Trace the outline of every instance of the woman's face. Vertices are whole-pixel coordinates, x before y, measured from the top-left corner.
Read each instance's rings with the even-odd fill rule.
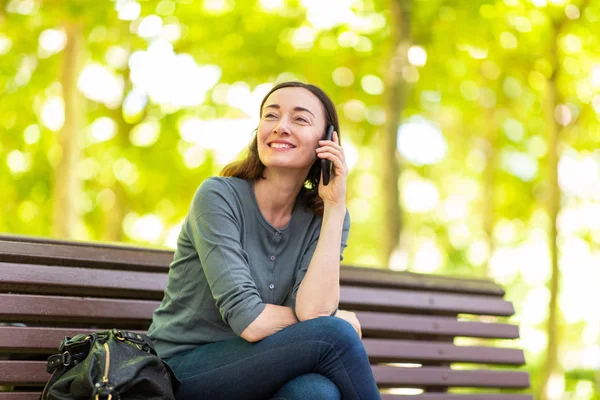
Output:
[[[261,161],[268,168],[287,168],[306,169],[306,174],[317,158],[315,150],[318,146],[318,141],[324,137],[326,122],[323,107],[319,99],[309,91],[303,88],[295,87],[286,87],[275,91],[268,97],[264,104],[260,121],[257,132],[258,153]]]

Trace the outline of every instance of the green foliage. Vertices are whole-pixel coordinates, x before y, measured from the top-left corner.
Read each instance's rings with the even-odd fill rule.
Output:
[[[544,359],[535,338],[545,339],[543,321],[533,321],[530,308],[545,309],[544,288],[549,276],[547,241],[548,217],[545,208],[548,201],[547,121],[544,98],[555,75],[561,111],[571,117],[561,131],[561,150],[599,161],[600,133],[600,62],[595,51],[599,46],[600,4],[595,1],[535,6],[544,2],[490,0],[467,3],[443,0],[413,1],[411,9],[411,43],[423,47],[428,57],[424,66],[411,65],[396,74],[411,84],[402,120],[417,116],[436,122],[448,145],[447,155],[438,163],[418,166],[401,156],[402,174],[400,182],[404,228],[395,261],[383,260],[378,233],[385,217],[380,194],[397,183],[380,181],[380,144],[386,95],[376,87],[387,78],[388,58],[396,50],[390,48],[391,0],[353,1],[347,18],[332,26],[318,27],[319,20],[299,1],[282,1],[282,9],[265,10],[259,1],[140,1],[140,14],[131,21],[119,19],[118,2],[69,1],[35,3],[30,11],[16,0],[8,1],[0,29],[0,230],[11,233],[50,236],[54,184],[52,171],[62,157],[57,128],[47,126],[48,101],[62,97],[60,83],[63,52],[44,50],[40,38],[49,32],[60,41],[60,33],[67,23],[82,23],[86,65],[94,63],[109,72],[124,87],[116,103],[85,100],[84,128],[79,137],[83,155],[78,172],[84,187],[75,204],[82,220],[77,239],[132,242],[162,246],[172,242],[199,182],[219,172],[224,163],[215,149],[183,139],[180,126],[186,118],[243,120],[257,117],[259,107],[244,109],[223,98],[232,87],[252,91],[261,84],[296,79],[320,85],[336,102],[341,120],[341,139],[359,158],[348,179],[352,231],[344,258],[348,264],[384,267],[391,263],[398,268],[466,276],[490,276],[506,286],[508,298],[515,302],[530,361],[528,365],[537,386]],[[126,105],[137,93],[131,74],[131,56],[150,47],[155,41],[136,34],[150,15],[159,16],[163,34],[175,54],[189,55],[198,66],[218,66],[220,84],[209,87],[200,106],[173,106],[144,95],[138,108]],[[598,343],[597,318],[592,315],[564,323],[561,354],[583,354]],[[563,364],[567,393],[587,393],[587,382],[598,381],[590,367],[577,368]],[[409,187],[415,180],[434,188],[438,201],[427,210],[411,210]],[[561,232],[561,244],[578,237],[595,257],[599,257],[600,231],[581,228],[575,233]],[[564,193],[563,205],[598,204],[599,199]],[[109,122],[113,134],[100,139],[91,129],[97,121]],[[543,252],[527,258],[531,247],[523,247],[541,236]],[[139,129],[158,126],[154,142]],[[558,45],[559,65],[552,65],[552,46]],[[224,130],[199,134],[236,138]],[[153,80],[172,79],[174,72],[167,70]],[[564,260],[561,268],[567,277],[573,266]],[[485,218],[493,220],[491,236],[486,233]],[[253,126],[244,137],[250,142]],[[593,67],[598,78],[591,84]],[[137,135],[150,143],[141,145]],[[338,10],[331,19],[345,14]],[[144,230],[159,232],[148,236]]]

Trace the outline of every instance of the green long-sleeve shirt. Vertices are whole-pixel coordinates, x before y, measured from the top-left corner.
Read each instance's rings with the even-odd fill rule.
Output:
[[[268,303],[295,308],[296,294],[316,248],[321,230],[322,217],[315,214],[297,198],[291,219],[284,228],[276,229],[264,218],[257,204],[252,181],[231,177],[213,177],[204,181],[196,192],[178,238],[173,261],[170,266],[167,285],[161,305],[155,310],[148,334],[153,341],[159,356],[165,358],[205,343],[214,342],[240,335],[250,323],[256,319]],[[340,262],[347,243],[350,227],[350,216],[346,209],[340,249]]]

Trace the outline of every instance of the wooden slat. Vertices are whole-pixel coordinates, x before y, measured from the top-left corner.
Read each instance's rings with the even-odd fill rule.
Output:
[[[167,282],[167,274],[157,273],[78,268],[73,267],[29,265],[4,262],[0,264],[2,275],[0,279],[0,291],[38,294],[42,293],[127,298],[161,299]],[[406,290],[341,286],[341,304],[348,306],[360,306],[363,310],[368,306],[375,308],[387,308],[409,310],[424,310],[443,313],[467,313],[497,315],[511,315],[514,311],[511,304],[501,299],[486,296],[410,291]]]
[[[0,318],[5,321],[22,322],[32,321],[83,322],[117,322],[121,328],[127,328],[129,322],[138,325],[149,326],[153,311],[158,306],[159,302],[140,300],[128,300],[58,297],[0,294]],[[361,323],[365,337],[370,336],[396,338],[401,337],[405,334],[417,334],[441,336],[456,336],[511,339],[518,338],[518,327],[508,324],[486,323],[467,321],[461,321],[448,317],[429,317],[409,315],[397,315],[360,311],[355,314]]]
[[[429,362],[452,362],[481,363],[505,365],[523,365],[525,361],[522,350],[479,346],[457,346],[447,343],[363,338],[363,343],[372,362],[414,362],[418,363]],[[57,351],[58,344],[66,335],[71,337],[80,333],[84,334],[95,331],[89,329],[0,326],[0,352],[18,354],[50,354]]]
[[[382,400],[457,400],[533,400],[533,396],[520,394],[462,394],[440,393],[425,393],[423,394],[414,396],[412,395],[402,395],[382,394],[381,396]],[[24,392],[20,393],[14,392],[4,393],[0,392],[0,400],[39,400],[40,392]]]
[[[382,394],[381,396],[382,400],[457,400],[533,400],[533,396],[529,395],[515,394],[461,394],[439,393],[426,393],[414,396],[412,395],[402,395]],[[39,400],[40,392],[4,393],[0,393],[0,400]]]
[[[40,399],[41,391],[39,392],[0,392],[0,400],[38,400]]]
[[[425,274],[420,274],[403,271],[394,271],[387,269],[355,267],[342,268],[340,275],[340,281],[345,284],[356,286],[370,286],[413,289],[432,291],[440,291],[489,295],[503,297],[505,292],[501,287],[492,281],[488,280]]]
[[[173,257],[173,250],[149,248],[128,245],[70,241],[22,236],[0,235],[0,261],[28,262],[41,264],[75,266],[94,268],[113,268],[137,270],[141,271],[166,272]],[[492,281],[465,277],[455,277],[394,271],[386,269],[360,267],[344,265],[341,270],[340,278],[342,283],[358,286],[389,287],[480,294],[484,295],[503,296],[505,291]]]
[[[421,312],[425,311],[442,314],[469,314],[503,316],[509,316],[514,314],[514,309],[511,303],[498,298],[483,296],[439,293],[435,292],[426,293],[418,291],[391,289],[370,288],[346,286],[341,286],[340,291],[340,308],[347,309],[344,307],[385,311],[399,311],[416,310]]]
[[[363,343],[372,362],[403,362],[408,363],[441,362],[452,363],[456,362],[467,363],[480,363],[500,365],[524,365],[525,361],[523,351],[516,349],[487,347],[483,346],[457,346],[449,343],[406,340],[374,339],[364,338]]]
[[[161,300],[167,281],[167,273],[156,273],[82,268],[72,267],[31,265],[0,262],[0,292],[26,293],[37,294],[49,293],[63,295],[90,296],[147,299]]]
[[[504,339],[515,339],[519,337],[519,331],[518,326],[501,323],[487,323],[472,321],[460,321],[453,317],[406,315],[375,312],[357,311],[356,315],[360,323],[364,336],[370,335],[380,337],[400,338],[406,334],[419,334],[441,336],[456,336]]]
[[[146,249],[112,245],[96,245],[92,246],[84,243],[53,241],[9,241],[0,239],[0,261],[9,262],[75,266],[85,266],[91,268],[127,269],[151,272],[167,272],[169,264],[173,257],[173,252],[168,250]]]
[[[131,300],[86,298],[74,297],[0,294],[0,319],[7,321],[42,321],[71,322],[75,321],[91,323],[111,323],[120,324],[119,328],[126,329],[128,324],[149,324],[153,312],[161,302],[144,300]]]
[[[24,385],[43,386],[51,376],[46,371],[46,361],[0,361],[0,385]]]
[[[58,346],[62,339],[66,336],[72,337],[78,334],[85,334],[99,331],[102,329],[78,328],[58,328],[36,327],[10,326],[0,326],[0,353],[23,354],[52,354],[58,351]],[[132,332],[146,333],[146,330],[132,330]]]
[[[50,292],[58,294],[72,295],[85,294],[93,296],[99,294],[96,289],[105,288],[110,290],[103,295],[109,297],[116,297],[135,298],[139,293],[154,299],[160,299],[167,280],[167,274],[163,272],[143,272],[127,270],[120,270],[59,266],[51,266],[34,264],[0,262],[0,269],[3,273],[0,277],[0,291],[8,291],[32,293],[45,293]],[[404,279],[412,276],[399,277],[394,274],[382,273],[365,268],[343,267],[341,275],[341,284],[345,286],[349,285],[383,287],[391,287],[389,283],[400,278]],[[447,290],[456,292],[460,291],[459,281],[455,280],[443,284],[434,280],[428,287],[428,291],[439,290]],[[421,276],[420,280],[415,279],[408,285],[403,286],[414,288],[426,284]],[[118,288],[125,291],[111,291]],[[395,279],[385,279],[391,277]],[[472,293],[477,291],[472,289]]]
[[[371,366],[377,383],[383,387],[397,387],[401,386],[410,387],[463,387],[524,389],[529,387],[529,379],[528,374],[524,372],[481,370],[454,370],[447,368],[432,367],[410,368],[402,368],[379,366]],[[46,361],[0,361],[0,384],[7,385],[43,385],[49,377],[45,370]]]
[[[510,393],[496,394],[463,394],[441,393],[424,393],[419,395],[404,395],[382,394],[382,400],[461,400],[533,400],[533,396],[525,394],[514,394]],[[1,396],[0,400],[3,400]]]
[[[528,373],[524,372],[489,370],[454,370],[449,368],[435,367],[404,368],[381,366],[372,366],[373,373],[378,384],[384,387],[397,387],[402,386],[415,388],[422,387],[461,387],[494,388],[527,389],[530,385]]]

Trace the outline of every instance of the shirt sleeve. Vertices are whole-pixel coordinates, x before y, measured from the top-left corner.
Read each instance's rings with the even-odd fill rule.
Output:
[[[214,178],[209,178],[200,185],[192,201],[189,218],[188,233],[198,254],[206,278],[216,305],[224,322],[228,324],[238,336],[257,318],[267,305],[262,300],[250,272],[249,259],[247,252],[243,249],[240,240],[241,225],[239,219],[235,214],[233,206],[234,202],[230,189],[222,182]]]
[[[307,249],[302,256],[300,267],[295,275],[295,282],[292,291],[292,309],[297,319],[296,308],[296,299],[298,290],[309,266],[317,246],[320,235],[320,228],[316,232]],[[350,215],[348,209],[346,209],[346,213],[344,218],[340,251],[340,262],[343,261],[343,252],[346,247],[350,229]],[[335,316],[338,310],[337,306],[331,316]]]

